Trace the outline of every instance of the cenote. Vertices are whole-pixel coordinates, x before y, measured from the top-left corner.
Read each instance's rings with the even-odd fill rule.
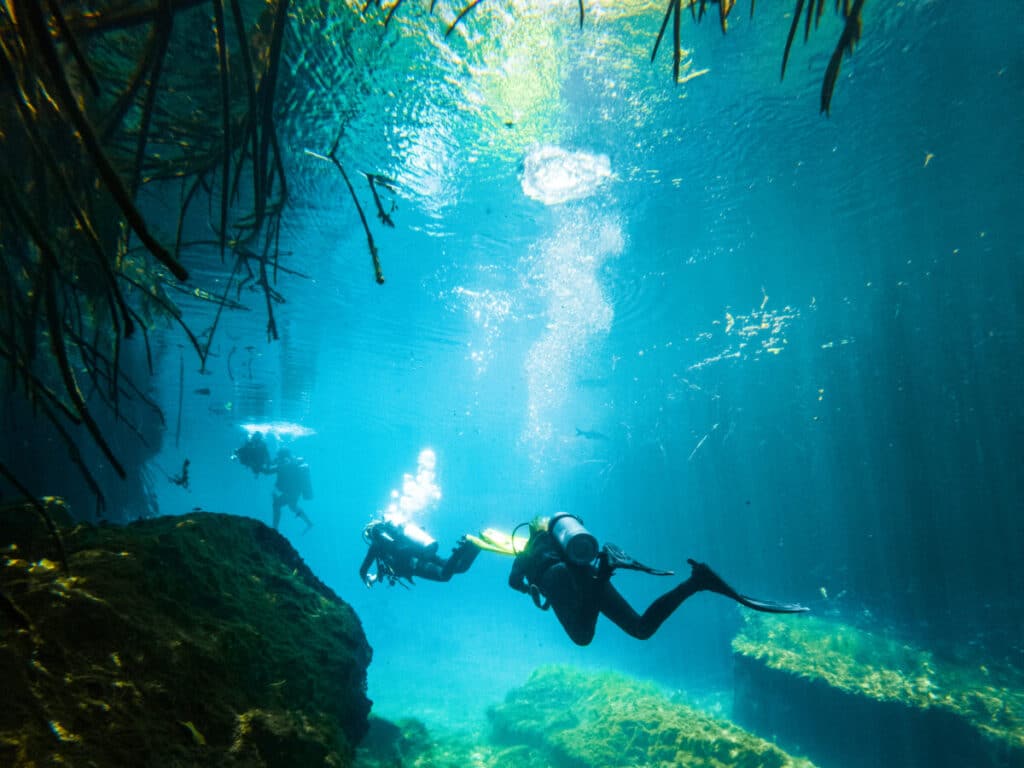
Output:
[[[1008,5],[866,0],[581,0],[370,0],[146,0],[142,3],[12,0],[0,7],[0,550],[0,764],[15,766],[400,766],[550,768],[625,766],[1018,766],[1024,763],[1024,489],[1017,464],[1024,428],[1020,310],[1024,301],[1024,20]]]

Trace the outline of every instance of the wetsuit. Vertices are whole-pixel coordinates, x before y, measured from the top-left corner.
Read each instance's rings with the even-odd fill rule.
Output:
[[[546,609],[550,607],[573,642],[585,646],[593,640],[598,616],[603,614],[631,636],[640,639],[650,638],[671,614],[688,598],[699,591],[712,591],[729,597],[755,610],[777,613],[794,613],[807,611],[803,606],[756,600],[737,593],[705,564],[690,560],[693,570],[689,578],[653,601],[643,614],[638,614],[610,582],[616,567],[629,567],[654,573],[655,571],[632,561],[613,545],[605,545],[594,562],[582,566],[568,562],[552,533],[538,528],[533,531],[527,544],[514,560],[509,579],[511,588],[531,595],[538,606]],[[630,565],[620,564],[623,557]]]
[[[553,536],[548,531],[536,531],[523,551],[514,560],[508,583],[513,589],[534,595],[539,605],[550,607],[572,640],[579,645],[587,645],[593,640],[599,614],[603,614],[630,635],[639,639],[649,639],[684,600],[699,590],[692,577],[655,600],[642,615],[637,613],[611,583],[613,569],[608,563],[607,553],[603,549],[596,562],[582,566],[567,562]],[[542,596],[547,604],[539,602]]]
[[[273,499],[273,526],[276,531],[280,521],[281,509],[285,506],[290,507],[298,518],[304,521],[307,531],[313,526],[311,521],[299,505],[300,495],[310,499],[312,495],[309,488],[308,465],[290,456],[283,457],[279,456],[275,470],[276,478]]]

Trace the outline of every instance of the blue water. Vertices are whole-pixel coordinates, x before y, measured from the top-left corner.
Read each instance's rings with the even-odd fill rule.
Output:
[[[686,557],[707,561],[743,592],[805,603],[821,614],[904,633],[918,643],[982,662],[1024,666],[1023,495],[1021,472],[1024,272],[1024,21],[1009,2],[975,6],[921,1],[867,4],[863,42],[843,66],[829,118],[817,114],[819,82],[837,32],[833,23],[796,45],[785,82],[777,78],[787,19],[765,5],[751,22],[742,8],[725,38],[712,23],[684,23],[684,41],[701,76],[674,87],[665,50],[647,63],[661,13],[655,7],[624,22],[593,12],[580,33],[571,15],[521,10],[513,21],[485,3],[462,35],[442,40],[448,10],[413,9],[391,32],[359,28],[357,60],[374,64],[362,93],[348,80],[310,80],[309,70],[338,63],[300,29],[291,36],[292,110],[282,124],[294,184],[281,242],[288,265],[312,278],[280,277],[279,340],[268,344],[262,295],[243,293],[251,312],[228,314],[218,332],[207,376],[171,332],[162,342],[159,393],[174,432],[182,357],[185,399],[178,445],[169,433],[152,469],[162,513],[201,507],[270,519],[271,486],[229,460],[248,423],[286,419],[316,433],[287,443],[310,463],[315,498],[305,504],[312,532],[286,510],[280,527],[317,574],[358,612],[374,652],[368,691],[378,713],[472,727],[539,663],[560,662],[625,671],[727,708],[738,608],[722,598],[698,594],[646,642],[630,639],[603,618],[591,647],[574,647],[554,618],[506,586],[509,560],[487,553],[452,583],[366,589],[358,579],[363,526],[387,505],[425,447],[435,451],[441,500],[415,518],[448,549],[460,535],[565,510],[581,515],[592,532],[646,562],[687,575]],[[376,285],[357,215],[336,169],[303,152],[328,150],[342,113],[349,116],[341,153],[349,169],[372,170],[398,181],[393,231],[370,219],[387,283]],[[548,205],[523,192],[524,163],[540,144],[607,159],[610,175],[582,198]],[[620,572],[615,584],[640,610],[677,580]],[[193,462],[188,492],[165,482],[187,456]],[[225,276],[212,269],[197,279],[216,288]],[[372,218],[370,192],[359,182],[360,200]],[[506,29],[499,45],[481,29]]]

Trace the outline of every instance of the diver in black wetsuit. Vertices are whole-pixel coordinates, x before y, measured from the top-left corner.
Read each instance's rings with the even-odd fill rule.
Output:
[[[274,465],[269,468],[269,473],[276,474],[275,484],[272,500],[273,528],[277,530],[279,526],[282,508],[287,506],[306,524],[305,533],[314,525],[299,504],[300,497],[309,500],[313,497],[308,464],[300,457],[294,457],[287,448],[281,448],[278,452]]]
[[[449,558],[445,559],[437,555],[438,543],[419,527],[411,523],[398,523],[386,518],[371,522],[364,530],[363,537],[369,547],[359,570],[360,577],[368,587],[379,581],[387,581],[392,585],[406,581],[412,583],[414,576],[429,580],[444,582],[449,581],[453,575],[463,573],[468,570],[475,560],[480,550],[463,537],[455,546]],[[372,574],[368,571],[375,562],[377,567]]]
[[[240,464],[250,469],[256,475],[273,473],[270,452],[261,432],[255,431],[248,438],[234,453],[232,458],[238,460]]]
[[[689,559],[692,570],[690,577],[654,601],[642,615],[637,613],[610,582],[616,567],[638,570],[657,575],[671,575],[672,571],[659,571],[635,561],[611,543],[599,548],[596,540],[575,516],[560,512],[550,519],[540,518],[530,524],[530,538],[522,551],[516,554],[509,578],[509,585],[514,589],[531,595],[536,605],[546,610],[551,608],[571,639],[578,645],[587,645],[593,640],[598,616],[602,613],[631,636],[640,639],[650,638],[668,617],[689,597],[700,591],[709,591],[724,595],[754,610],[776,613],[799,613],[809,610],[800,605],[757,600],[737,593],[706,565]]]

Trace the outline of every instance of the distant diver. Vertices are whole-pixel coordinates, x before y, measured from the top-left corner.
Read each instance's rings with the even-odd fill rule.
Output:
[[[277,531],[280,521],[281,511],[284,506],[291,508],[295,515],[306,524],[305,533],[314,525],[299,505],[299,497],[308,500],[313,498],[310,476],[309,466],[302,458],[293,456],[287,448],[281,448],[278,452],[275,463],[270,469],[270,473],[276,474],[275,486],[272,499],[273,527]]]
[[[515,555],[508,582],[513,589],[530,595],[537,606],[544,610],[551,608],[570,638],[578,645],[587,646],[594,637],[598,616],[603,614],[628,634],[639,639],[648,639],[685,600],[698,592],[709,591],[726,596],[753,610],[774,613],[802,613],[810,610],[801,605],[758,600],[738,593],[705,564],[689,559],[692,572],[689,578],[655,600],[642,615],[637,613],[611,583],[611,578],[617,568],[637,570],[656,575],[672,575],[671,571],[658,570],[638,562],[610,542],[599,548],[596,538],[584,528],[580,519],[567,513],[559,513],[549,518],[540,517],[529,523],[530,536],[524,545],[520,537],[489,531],[471,539],[484,548]]]
[[[261,431],[254,431],[248,438],[233,454],[232,458],[238,460],[241,465],[247,467],[256,475],[273,473],[270,452]]]
[[[178,475],[170,476],[169,478],[170,482],[187,490],[189,490],[189,472],[190,460],[186,458],[183,463],[181,473]]]
[[[364,530],[363,537],[369,548],[358,572],[366,587],[385,580],[391,585],[413,583],[413,576],[432,581],[447,582],[455,575],[467,572],[480,552],[479,548],[465,537],[460,539],[446,560],[437,554],[438,542],[418,526],[410,522],[399,522],[386,517],[370,522]],[[375,569],[371,573],[370,568],[375,564]]]

